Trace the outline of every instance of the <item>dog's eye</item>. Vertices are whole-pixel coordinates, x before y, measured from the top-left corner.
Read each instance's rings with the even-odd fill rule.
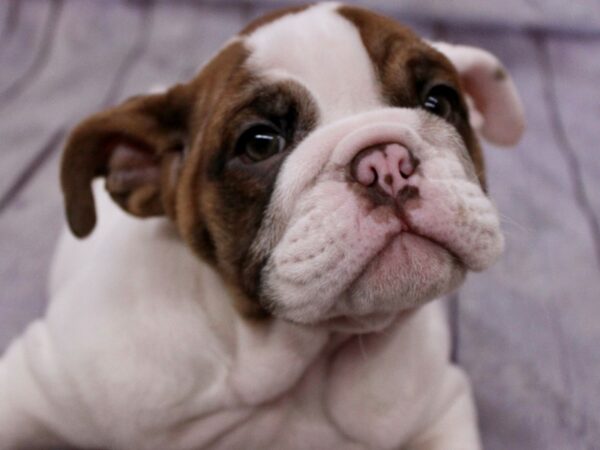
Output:
[[[451,86],[440,84],[432,87],[427,93],[423,102],[423,107],[428,111],[444,119],[449,119],[454,109],[458,102],[458,94]]]
[[[277,131],[273,128],[267,125],[257,125],[244,132],[239,139],[236,147],[239,154],[244,155],[252,162],[258,162],[269,158],[280,152],[285,148],[286,142],[285,138]]]

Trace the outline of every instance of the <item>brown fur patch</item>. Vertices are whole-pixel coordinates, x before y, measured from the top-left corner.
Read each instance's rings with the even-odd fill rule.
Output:
[[[463,88],[460,78],[451,62],[443,55],[427,44],[409,29],[391,19],[357,7],[343,6],[337,11],[357,27],[381,84],[381,95],[390,106],[419,107],[423,102],[422,94],[432,82],[446,83],[462,92]],[[483,158],[479,142],[469,124],[468,111],[462,95],[461,98],[461,110],[453,124],[463,139],[471,157],[480,183],[485,188],[485,174]]]
[[[177,203],[179,229],[186,240],[203,258],[212,263],[223,276],[235,296],[244,300],[239,303],[246,314],[262,314],[258,302],[258,290],[263,262],[254,258],[250,250],[262,222],[281,164],[299,141],[316,125],[317,109],[307,91],[295,82],[264,83],[244,67],[247,56],[247,50],[238,42],[224,49],[202,72],[192,83],[197,86],[197,98],[191,121],[195,136],[195,141],[183,166]],[[249,163],[234,145],[244,131],[256,124],[266,122],[279,129],[288,143],[284,152],[257,163]]]
[[[163,94],[134,97],[120,105],[94,115],[81,123],[70,135],[61,161],[61,184],[65,200],[67,220],[75,235],[83,237],[90,233],[95,226],[96,216],[91,187],[92,179],[98,176],[107,176],[107,189],[115,201],[124,209],[132,214],[143,217],[162,214],[165,210],[161,195],[161,176],[163,158],[168,154],[181,151],[186,127],[184,118],[187,114],[190,94],[183,85],[178,85]]]

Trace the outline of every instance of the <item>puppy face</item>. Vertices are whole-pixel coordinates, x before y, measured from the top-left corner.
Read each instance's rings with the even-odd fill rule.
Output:
[[[63,158],[62,179],[69,222],[76,235],[85,236],[96,223],[89,183],[94,176],[106,176],[108,192],[124,209],[139,216],[168,214],[192,249],[221,273],[246,313],[269,313],[292,321],[362,331],[386,325],[396,313],[421,304],[458,286],[467,270],[483,270],[499,256],[503,243],[496,211],[486,195],[483,162],[473,125],[496,143],[513,143],[522,131],[522,114],[512,83],[494,57],[482,51],[438,44],[438,50],[393,21],[360,9],[330,3],[274,13],[251,24],[235,38],[190,82],[162,94],[134,98],[114,109],[93,116],[74,130]]]

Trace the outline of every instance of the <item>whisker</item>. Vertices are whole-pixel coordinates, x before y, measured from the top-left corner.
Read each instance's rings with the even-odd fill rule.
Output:
[[[499,216],[502,223],[505,224],[513,225],[519,228],[524,231],[531,232],[533,232],[533,229],[524,225],[520,223],[514,219],[504,214],[500,213],[499,212]]]

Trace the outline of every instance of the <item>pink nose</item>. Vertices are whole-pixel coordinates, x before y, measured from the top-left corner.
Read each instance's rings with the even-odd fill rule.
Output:
[[[387,194],[394,197],[407,185],[407,179],[414,173],[418,163],[407,148],[400,144],[394,143],[389,143],[366,148],[360,151],[353,160],[351,172],[356,181],[367,187],[378,187]]]

